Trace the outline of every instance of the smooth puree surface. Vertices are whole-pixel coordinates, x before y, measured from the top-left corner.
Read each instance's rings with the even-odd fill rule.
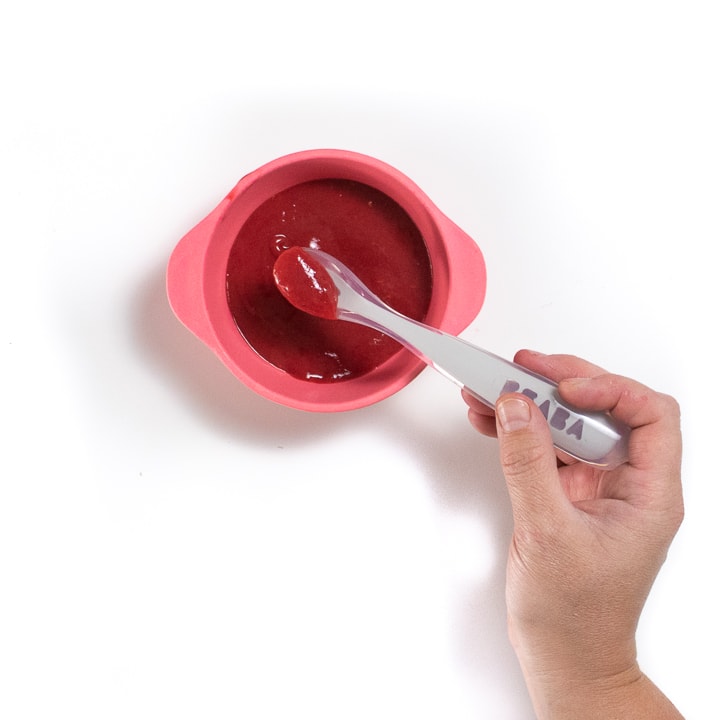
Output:
[[[259,206],[242,226],[230,252],[227,268],[227,295],[229,308],[238,328],[250,346],[270,363],[296,377],[317,382],[336,382],[359,376],[371,371],[402,348],[397,342],[379,332],[354,324],[311,316],[294,307],[275,286],[273,267],[280,253],[294,246],[319,248],[340,259],[376,294],[389,305],[403,314],[418,320],[424,320],[430,303],[432,288],[431,264],[422,236],[406,212],[393,200],[376,189],[354,181],[338,179],[324,179],[299,184],[277,194]]]

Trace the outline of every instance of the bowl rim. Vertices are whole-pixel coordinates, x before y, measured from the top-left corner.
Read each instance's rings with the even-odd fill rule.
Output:
[[[191,328],[208,344],[235,376],[260,395],[285,406],[313,412],[339,412],[361,408],[383,400],[409,384],[427,365],[407,349],[402,348],[375,369],[358,377],[331,383],[320,383],[298,378],[273,365],[248,344],[232,318],[226,295],[227,262],[233,244],[242,225],[260,204],[282,190],[312,179],[337,178],[362,182],[386,194],[404,209],[418,228],[425,243],[431,263],[432,281],[431,302],[425,319],[428,324],[451,331],[458,331],[458,319],[445,317],[454,281],[447,229],[461,231],[444,216],[425,193],[409,178],[392,166],[373,157],[347,150],[321,149],[295,152],[272,160],[240,179],[215,210],[196,228],[194,243],[195,260],[200,266],[200,296],[206,328],[201,332]],[[484,261],[476,245],[478,262],[482,270],[482,289],[478,304],[468,299],[468,311],[459,323],[464,327],[471,321],[480,308],[484,294]],[[183,292],[196,292],[198,288],[193,284]]]

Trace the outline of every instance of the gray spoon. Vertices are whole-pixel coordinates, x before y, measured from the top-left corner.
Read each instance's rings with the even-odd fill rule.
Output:
[[[492,408],[500,396],[508,392],[522,392],[537,404],[546,418],[556,448],[585,463],[610,469],[627,461],[629,428],[618,422],[607,413],[581,411],[565,403],[560,397],[555,383],[516,364],[446,333],[411,319],[393,310],[368,289],[356,275],[337,259],[321,250],[309,248],[290,248],[279,256],[274,269],[276,284],[285,297],[299,309],[320,317],[353,322],[378,330],[399,342],[428,364]]]

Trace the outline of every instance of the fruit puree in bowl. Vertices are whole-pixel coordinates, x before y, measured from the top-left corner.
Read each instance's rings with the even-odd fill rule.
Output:
[[[295,185],[277,194],[258,207],[243,225],[231,250],[227,268],[227,286],[230,311],[245,340],[265,359],[296,377],[312,382],[342,382],[372,371],[401,349],[395,341],[379,332],[346,323],[314,317],[294,308],[276,289],[271,270],[280,253],[291,246],[311,247],[323,250],[339,258],[391,307],[418,320],[425,319],[432,293],[432,271],[427,249],[417,228],[404,210],[389,197],[367,185],[348,180],[320,179]]]
[[[338,411],[358,408],[382,400],[409,383],[425,365],[391,338],[371,329],[344,322],[310,316],[294,308],[276,288],[271,268],[282,251],[292,246],[320,248],[341,260],[387,304],[408,316],[456,334],[470,323],[481,307],[485,292],[485,265],[477,244],[437,209],[413,182],[390,166],[366,155],[340,150],[316,150],[284,156],[245,176],[212,213],[178,243],[168,265],[167,286],[170,303],[178,318],[206,343],[239,379],[264,397],[288,406],[311,411]]]

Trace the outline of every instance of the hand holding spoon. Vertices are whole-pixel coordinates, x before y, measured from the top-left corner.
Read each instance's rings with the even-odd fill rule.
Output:
[[[275,282],[281,293],[298,309],[318,317],[353,322],[378,330],[398,341],[429,365],[492,408],[503,393],[518,391],[533,399],[547,418],[554,444],[558,449],[583,462],[610,469],[626,462],[629,428],[613,419],[608,413],[580,411],[564,402],[560,397],[555,383],[518,365],[446,333],[406,317],[389,307],[373,293],[340,261],[321,250],[294,247],[286,250],[278,257],[274,267]]]

